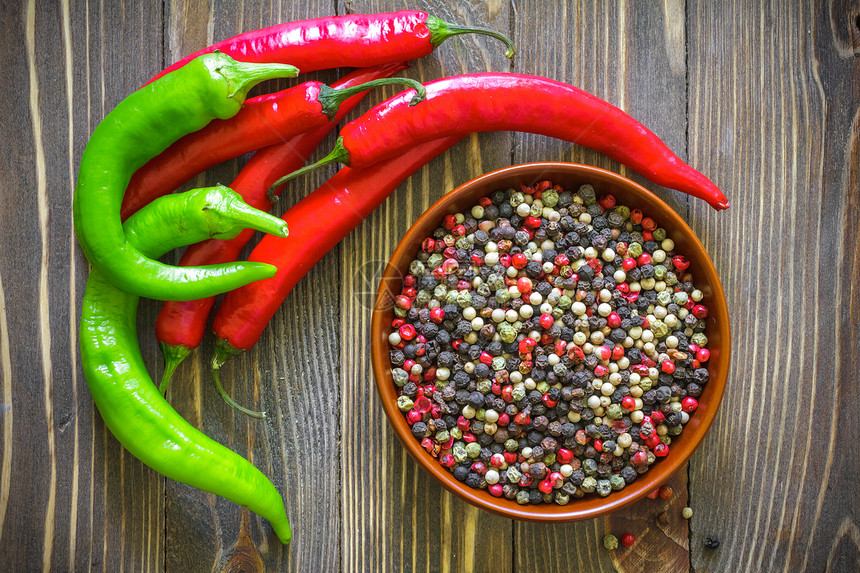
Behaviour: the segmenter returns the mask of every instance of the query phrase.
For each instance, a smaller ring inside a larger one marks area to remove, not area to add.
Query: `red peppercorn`
[[[594,371],[594,375],[598,378],[601,378],[605,376],[609,373],[609,371],[607,367],[601,364],[599,364],[595,367]]]
[[[526,337],[520,341],[518,345],[518,349],[520,353],[528,353],[537,345],[537,341],[529,337]]]
[[[405,322],[405,320],[401,318],[396,318],[392,320],[392,328],[397,329],[399,329]]]
[[[520,253],[515,253],[511,258],[511,264],[517,269],[522,269],[526,267],[528,263],[528,258],[524,254]]]
[[[486,208],[487,207],[492,204],[492,199],[489,197],[484,196],[486,197],[481,197],[478,202],[479,205]]]
[[[601,452],[603,451],[603,444],[602,440],[598,439],[594,439],[594,447],[596,451]]]
[[[644,439],[645,445],[652,449],[656,447],[660,442],[659,436],[656,432],[652,432],[648,437]]]
[[[602,197],[598,202],[603,209],[606,210],[612,209],[616,204],[616,198],[611,194],[607,194]]]
[[[584,352],[581,347],[577,346],[573,346],[568,352],[568,357],[576,361],[580,361],[584,360]]]
[[[430,310],[429,317],[431,321],[436,324],[441,324],[444,320],[444,312],[441,307],[437,307]]]
[[[486,474],[487,468],[483,462],[477,461],[471,465],[471,470],[478,474],[482,476]]]
[[[432,403],[428,397],[422,396],[416,400],[413,406],[413,410],[418,412],[422,414],[428,412]]]
[[[641,466],[647,465],[648,459],[647,452],[640,450],[633,455],[632,462],[633,464]]]
[[[506,412],[502,412],[499,416],[498,419],[497,424],[501,427],[509,425],[510,421],[510,417]]]
[[[625,352],[623,346],[618,345],[613,348],[612,353],[612,359],[617,361],[624,357]]]
[[[503,486],[497,483],[488,486],[488,490],[491,495],[495,497],[501,497],[503,494]]]
[[[443,221],[443,225],[445,229],[450,231],[455,227],[457,223],[455,215],[451,214],[445,216]]]
[[[517,280],[517,290],[521,293],[529,293],[532,289],[532,281],[527,277],[522,277]]]
[[[629,411],[633,411],[635,408],[635,399],[631,396],[626,396],[622,398],[621,406]]]
[[[512,261],[511,256],[505,253],[505,254],[500,255],[499,259],[499,263],[506,267],[510,266]]]
[[[435,249],[436,245],[436,241],[433,239],[428,237],[422,241],[422,246],[421,244],[422,251],[429,253],[433,253]]]
[[[469,432],[465,432],[467,433],[463,433],[462,439],[467,443],[471,443],[476,441],[476,437],[473,433]]]
[[[407,422],[412,425],[421,420],[422,416],[420,413],[414,410],[410,410],[406,416]]]
[[[532,229],[536,229],[540,227],[541,223],[540,218],[530,216],[525,218],[524,225]]]
[[[490,465],[495,468],[500,468],[504,466],[506,462],[505,461],[505,457],[500,453],[496,453],[491,456],[490,461]]]
[[[548,478],[554,488],[557,489],[563,485],[564,481],[564,477],[561,473],[556,471],[551,473]]]
[[[659,488],[659,496],[663,499],[668,499],[672,496],[673,492],[673,489],[669,486],[664,485]]]
[[[635,303],[639,296],[639,292],[633,292],[625,296],[626,300],[630,303]]]
[[[611,350],[607,347],[602,345],[594,348],[593,353],[597,355],[600,360],[605,361],[610,359],[611,355]]]
[[[647,217],[642,220],[642,224],[643,228],[647,231],[652,231],[657,228],[657,224],[655,220],[649,217]]]
[[[540,482],[538,487],[541,492],[547,494],[551,493],[553,489],[552,482],[547,478]]]
[[[639,209],[633,209],[630,213],[630,219],[634,224],[638,224],[642,222],[643,218],[643,212]]]
[[[696,359],[701,363],[709,361],[710,354],[709,350],[704,348],[700,348],[696,353]]]
[[[690,413],[696,410],[698,406],[698,403],[696,399],[688,396],[682,400],[682,410],[687,413]]]
[[[649,358],[645,357],[643,357],[641,361],[641,364],[647,368],[650,368],[656,366],[656,362],[655,362]],[[647,322],[647,319],[645,319],[645,322]]]
[[[515,462],[517,458],[517,454],[513,452],[509,452],[505,451],[503,455],[506,463],[511,464]]]
[[[642,233],[643,241],[652,241],[653,239],[653,233],[650,231],[643,231]]]
[[[552,408],[556,406],[558,401],[551,398],[550,398],[549,394],[544,394],[542,398],[543,404],[548,408]]]
[[[475,253],[471,255],[471,259],[472,265],[480,267],[481,266],[483,266],[484,262],[484,258],[479,255],[480,254]]]
[[[654,448],[654,453],[656,457],[666,457],[669,452],[669,446],[664,443],[658,443]]]
[[[519,487],[529,487],[533,483],[533,479],[534,479],[531,475],[525,474],[523,474],[520,479],[518,483]]]
[[[637,264],[641,266],[647,265],[651,263],[651,255],[647,253],[643,252],[636,260]]]
[[[551,314],[546,313],[541,315],[539,319],[539,323],[544,329],[548,329],[552,327],[555,321]]]
[[[568,257],[564,254],[560,254],[555,257],[554,261],[555,265],[559,266],[560,267],[569,265],[570,262]]]
[[[395,297],[395,305],[399,308],[407,310],[411,308],[412,304],[412,300],[407,296],[402,294]]]
[[[602,264],[596,259],[587,259],[586,264],[591,267],[595,274],[599,274],[602,270]]]
[[[637,263],[636,259],[630,258],[625,258],[622,262],[622,268],[626,273],[633,269],[637,267]]]
[[[682,271],[687,269],[690,265],[689,260],[683,255],[675,255],[672,259],[673,265],[676,269]]]
[[[650,492],[647,496],[647,498],[652,499],[656,499],[659,495],[659,488],[657,488]]]
[[[434,450],[437,445],[434,440],[432,440],[429,438],[425,438],[421,440],[421,445],[428,453],[433,454]]]
[[[449,453],[441,455],[439,459],[439,463],[443,466],[447,468],[453,467],[456,463],[453,455]]]
[[[497,382],[493,382],[491,386],[491,392],[495,395],[500,395],[502,390],[501,385]]]
[[[629,293],[629,285],[626,283],[620,283],[616,285],[616,289],[620,292],[625,295]]]
[[[671,374],[675,371],[675,366],[674,362],[670,360],[666,360],[661,363],[661,369],[664,373]]]
[[[654,410],[650,416],[653,424],[657,425],[661,424],[665,421],[665,417],[663,413],[658,410]]]
[[[611,312],[607,318],[607,325],[611,328],[620,328],[622,320],[619,315],[615,312]]]
[[[504,387],[503,386],[501,393],[501,397],[504,401],[509,403],[513,401],[512,394],[513,387],[509,385]]]
[[[573,452],[570,450],[564,448],[560,448],[557,452],[556,457],[557,461],[562,464],[566,464],[570,462],[573,458]]]
[[[708,310],[706,306],[700,304],[695,306],[690,310],[694,316],[699,319],[705,319],[708,315]]]
[[[520,411],[514,418],[514,423],[521,425],[525,425],[530,423],[531,419],[529,415],[526,411]]]
[[[554,346],[554,353],[558,356],[562,356],[565,352],[567,344],[562,340],[557,340]]]
[[[408,372],[410,372],[412,368],[415,364],[415,361],[410,359],[406,359],[408,360],[405,360],[403,366],[403,370],[405,370]]]
[[[631,547],[635,541],[635,537],[630,533],[626,533],[621,536],[620,541],[623,546],[627,547]]]

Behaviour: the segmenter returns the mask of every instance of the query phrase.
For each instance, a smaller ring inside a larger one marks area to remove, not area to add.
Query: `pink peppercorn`
[[[500,453],[497,453],[492,455],[489,462],[492,467],[497,468],[501,468],[506,464],[504,455]]]
[[[453,467],[456,463],[453,455],[449,453],[441,455],[439,459],[439,463],[443,466],[447,468]]]
[[[619,315],[615,312],[611,312],[607,318],[607,325],[611,328],[618,328],[621,326],[622,320]]]
[[[441,307],[437,307],[430,310],[429,318],[433,323],[437,324],[441,324],[444,320],[444,312]]]
[[[547,494],[551,493],[553,489],[553,485],[549,478],[540,481],[538,488],[541,492]]]
[[[687,413],[690,413],[696,410],[698,406],[698,403],[696,399],[688,396],[682,400],[682,410]]]
[[[674,373],[676,367],[675,366],[674,362],[670,360],[667,360],[661,363],[661,370],[665,373],[670,374]]]
[[[626,533],[621,536],[620,541],[623,546],[627,547],[631,547],[635,542],[635,538],[631,533]]]
[[[498,419],[497,424],[501,427],[509,425],[510,421],[510,416],[506,413],[508,412],[503,412],[499,415]]]
[[[708,310],[706,306],[700,304],[692,307],[691,312],[695,317],[699,319],[705,319],[708,315]]]
[[[660,443],[655,446],[653,450],[656,457],[664,457],[668,455],[669,451],[669,446],[664,443]]]
[[[517,280],[516,286],[517,284],[517,290],[521,293],[529,293],[532,289],[532,281],[527,277],[522,277]]]
[[[411,425],[415,424],[415,423],[420,421],[422,417],[422,414],[414,410],[410,410],[406,416],[407,422]]]
[[[541,315],[539,319],[539,323],[543,328],[548,329],[552,327],[555,321],[551,314],[546,313]]]
[[[625,396],[622,400],[621,406],[629,411],[633,411],[635,408],[635,399],[630,396]]]
[[[709,360],[710,354],[709,350],[704,348],[700,348],[696,353],[696,359],[701,363],[707,362]]]
[[[690,266],[690,262],[685,256],[681,255],[677,255],[673,257],[672,262],[675,268],[680,271],[686,270]]]
[[[642,266],[647,265],[651,263],[651,255],[647,253],[642,253],[637,259],[636,261],[639,266]]]
[[[628,272],[633,269],[637,267],[637,261],[632,258],[625,258],[622,262],[622,267],[625,272]]]
[[[633,464],[641,466],[647,465],[648,459],[647,452],[640,450],[633,456],[632,460]]]
[[[562,464],[566,464],[570,462],[573,458],[573,452],[570,450],[564,448],[560,448],[557,452],[556,457],[557,461]]]
[[[503,495],[503,486],[499,483],[488,486],[488,490],[491,495],[495,497],[499,497]]]

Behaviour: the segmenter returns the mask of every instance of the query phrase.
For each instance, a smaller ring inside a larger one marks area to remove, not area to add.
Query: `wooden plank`
[[[380,406],[370,370],[370,350],[368,338],[372,305],[382,268],[405,230],[429,205],[453,187],[484,172],[510,164],[510,140],[507,134],[489,134],[470,138],[425,167],[398,190],[342,243],[339,258],[341,272],[340,327],[330,335],[343,337],[340,356],[342,469],[341,484],[343,545],[341,567],[342,571],[511,571],[509,552],[511,541],[510,521],[487,514],[459,500],[440,487],[408,456],[393,433]],[[460,73],[509,69],[498,41],[479,36],[462,36],[447,41],[433,54],[415,62],[407,75],[423,81]],[[507,33],[509,26],[509,7],[501,2],[477,3],[445,2],[415,2],[409,7],[425,10],[447,21],[491,27]],[[400,10],[402,3],[386,1],[346,1],[345,10],[360,13]],[[360,269],[364,272],[349,272],[345,269]]]
[[[514,71],[536,74],[573,84],[620,107],[641,121],[659,136],[681,157],[685,157],[686,112],[685,107],[684,8],[681,2],[649,2],[607,3],[586,1],[571,3],[518,2],[514,41],[524,48],[515,63]],[[574,568],[585,571],[636,571],[646,561],[661,563],[660,571],[679,571],[689,569],[689,559],[686,546],[687,525],[678,511],[665,512],[663,526],[656,525],[653,507],[647,500],[621,511],[610,519],[597,519],[578,523],[552,526],[517,523],[514,530],[516,571]],[[541,136],[521,134],[514,138],[513,163],[542,160],[570,161],[603,167],[631,178],[663,198],[684,217],[687,213],[688,198],[677,192],[657,186],[599,153]],[[632,550],[606,551],[602,545],[604,534],[630,532],[638,538]],[[686,499],[686,473],[683,469],[674,479],[675,503]],[[673,531],[673,543],[667,543],[665,531]],[[576,543],[564,542],[575,538]]]
[[[78,163],[89,134],[107,110],[138,85],[139,77],[128,72],[154,69],[160,65],[160,6],[112,4],[89,7],[77,2],[49,3],[3,3],[3,73],[14,82],[4,103],[8,120],[0,123],[3,140],[12,143],[0,162],[10,205],[0,214],[0,268],[2,273],[3,337],[11,347],[4,355],[4,436],[0,510],[0,551],[9,570],[79,570],[91,567],[117,570],[125,563],[140,569],[160,569],[161,480],[142,470],[104,430],[81,374],[78,357],[77,314],[87,272],[86,262],[75,243],[71,221],[71,199]]]
[[[704,571],[745,570],[856,571],[859,562],[856,479],[860,466],[857,425],[852,422],[859,401],[855,381],[860,371],[856,286],[860,277],[856,232],[860,196],[858,132],[860,69],[857,65],[858,4],[809,2],[795,3],[691,2],[689,11],[690,155],[729,192],[733,207],[724,217],[694,204],[692,218],[724,281],[734,321],[733,364],[722,412],[691,469],[694,516],[691,543],[693,568]],[[723,545],[715,551],[703,549],[704,535],[719,535]]]

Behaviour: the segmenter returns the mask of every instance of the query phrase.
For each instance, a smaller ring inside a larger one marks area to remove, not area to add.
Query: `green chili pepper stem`
[[[211,366],[211,373],[217,389],[220,394],[226,403],[232,407],[250,416],[257,418],[265,418],[265,412],[258,412],[245,408],[233,400],[226,392],[223,388],[220,378],[220,369],[229,359],[242,353],[243,351],[232,346],[226,340],[218,339],[215,344],[213,360]]]
[[[136,335],[138,296],[119,289],[98,269],[92,269],[83,298],[80,337],[82,364],[92,396],[105,424],[124,447],[148,466],[168,477],[226,498],[250,509],[268,520],[284,545],[290,541],[291,533],[282,498],[272,483],[247,460],[206,436],[183,419],[164,399],[147,373]],[[229,200],[210,202],[180,194],[167,197],[168,202],[151,203],[129,219],[125,226],[130,242],[148,256],[158,257],[174,247],[240,231],[222,226],[210,229],[209,223],[227,220],[241,221],[241,215],[212,218],[209,210],[232,209],[235,204]],[[199,190],[190,194],[208,195],[211,190]],[[219,190],[228,198],[232,192],[223,187]]]
[[[280,78],[289,78],[297,76],[300,71],[293,65],[270,63],[253,63],[233,61],[225,64],[213,63],[208,66],[214,74],[219,74],[227,80],[228,92],[227,98],[237,98],[244,101],[250,89],[263,81]]]
[[[269,78],[295,76],[295,68],[278,64],[241,64],[223,53],[204,54],[174,71],[132,93],[115,107],[95,129],[83,153],[73,203],[75,232],[83,250],[93,267],[100,270],[115,284],[128,292],[160,300],[192,300],[213,296],[274,275],[276,270],[274,266],[253,262],[242,262],[200,267],[179,267],[167,265],[146,257],[126,239],[120,219],[122,197],[134,172],[181,137],[202,128],[214,119],[226,119],[238,113],[250,86]]]
[[[330,120],[334,121],[340,105],[347,99],[358,93],[384,85],[407,85],[417,91],[408,105],[413,106],[424,100],[426,96],[426,88],[419,82],[413,79],[398,77],[382,78],[347,88],[332,88],[326,85],[321,86],[318,100],[321,104],[323,112]]]
[[[431,42],[434,47],[437,47],[447,39],[453,36],[473,33],[485,35],[496,38],[501,41],[506,45],[507,49],[505,53],[506,58],[511,59],[516,53],[516,49],[511,39],[497,31],[482,27],[462,26],[447,22],[429,14],[426,23],[431,33]]]
[[[160,341],[160,345],[164,359],[164,370],[159,388],[159,392],[163,395],[165,395],[167,388],[176,369],[186,357],[190,355],[193,349],[187,347],[183,345],[169,345]]]
[[[349,166],[349,151],[343,146],[343,137],[338,137],[333,150],[327,155],[315,163],[303,167],[279,179],[271,185],[267,192],[267,197],[272,204],[278,201],[278,196],[274,194],[278,187],[306,173],[311,172],[326,165],[338,162]]]

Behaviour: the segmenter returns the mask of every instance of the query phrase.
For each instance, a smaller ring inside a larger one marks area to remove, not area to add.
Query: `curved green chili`
[[[276,269],[270,265],[258,263],[235,263],[197,267],[174,267],[148,258],[125,239],[120,218],[122,197],[134,172],[182,136],[202,128],[214,119],[226,119],[238,113],[250,88],[266,79],[295,76],[299,70],[289,65],[240,63],[221,53],[211,53],[198,57],[185,66],[134,92],[116,106],[95,129],[82,156],[73,203],[75,229],[79,242],[91,264],[114,284],[130,293],[162,300],[191,300],[212,296],[273,275]]]
[[[282,542],[289,543],[291,534],[282,498],[272,483],[247,460],[206,436],[183,419],[165,400],[147,373],[140,351],[136,331],[136,316],[139,297],[116,288],[100,270],[92,269],[83,301],[80,335],[83,370],[94,401],[106,425],[125,448],[148,466],[170,478],[221,496],[246,507],[267,519]],[[244,227],[278,235],[285,235],[285,221],[248,207],[231,189],[221,186],[161,197],[125,221],[125,230],[129,243],[147,255],[157,257],[176,247],[211,238],[230,239],[239,234]]]

